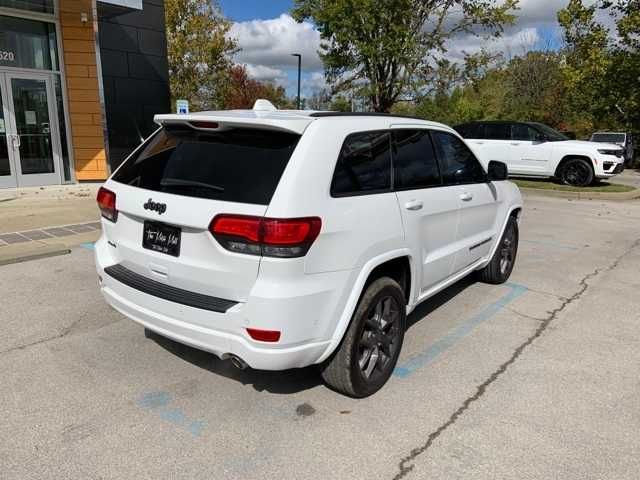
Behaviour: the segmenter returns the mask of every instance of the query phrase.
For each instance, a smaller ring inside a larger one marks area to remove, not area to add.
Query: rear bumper
[[[210,352],[223,359],[235,354],[254,369],[267,370],[282,370],[307,366],[317,363],[329,345],[332,332],[339,317],[339,302],[347,280],[351,272],[336,272],[321,274],[323,278],[311,278],[308,283],[299,280],[296,285],[288,286],[281,283],[257,282],[253,294],[246,303],[238,303],[221,313],[178,303],[141,291],[117,280],[104,271],[113,264],[105,242],[102,238],[96,243],[95,250],[97,272],[100,278],[100,289],[107,303],[124,315],[152,331],[181,343]],[[246,331],[247,327],[282,331],[281,341],[277,343],[266,343],[253,340]]]
[[[103,285],[101,289],[105,299],[111,306],[124,315],[147,328],[163,336],[193,347],[210,352],[223,359],[227,358],[233,354],[243,359],[252,368],[264,370],[282,370],[307,366],[315,363],[327,347],[329,342],[314,343],[279,349],[256,347],[240,336],[217,330],[201,327],[143,307],[138,303],[130,300],[138,295],[132,291],[124,293],[129,299],[119,293],[111,286]],[[128,286],[123,288],[131,290]]]

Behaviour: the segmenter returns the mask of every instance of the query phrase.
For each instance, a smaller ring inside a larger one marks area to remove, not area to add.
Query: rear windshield
[[[197,131],[188,127],[168,126],[156,133],[141,150],[126,161],[113,177],[114,181],[149,190],[187,196],[233,202],[268,205],[286,166],[301,136],[289,133],[250,129],[236,129],[214,133]]]
[[[624,143],[626,138],[624,134],[619,134],[611,133],[613,134],[606,133],[601,134],[593,134],[591,140],[591,141],[603,143]]]

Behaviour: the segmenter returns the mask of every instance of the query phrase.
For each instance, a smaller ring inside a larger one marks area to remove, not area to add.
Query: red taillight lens
[[[117,221],[116,197],[115,193],[103,187],[101,187],[98,192],[97,197],[97,202],[100,209],[103,217],[113,222]]]
[[[215,217],[209,227],[210,231],[223,247],[233,252],[284,258],[293,258],[305,255],[321,231],[321,219],[317,217],[310,217],[290,219],[278,219],[238,215],[221,214]]]
[[[257,217],[234,215],[218,215],[211,224],[210,228],[211,232],[218,235],[222,235],[234,237],[239,237],[254,242],[259,242],[260,238],[260,228],[261,218]]]
[[[320,231],[321,225],[321,220],[315,216],[310,218],[290,219],[264,219],[263,224],[264,232],[263,243],[271,245],[295,245],[303,243],[311,243],[316,239]]]
[[[247,331],[251,338],[254,340],[266,342],[278,342],[281,335],[281,331],[263,330],[259,329],[247,328]]]

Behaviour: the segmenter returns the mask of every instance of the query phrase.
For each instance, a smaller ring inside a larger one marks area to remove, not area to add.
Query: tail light
[[[215,217],[210,224],[209,230],[220,244],[228,250],[238,253],[284,258],[292,258],[304,256],[320,233],[321,225],[321,219],[317,217],[309,217],[289,219],[281,219],[236,215],[222,214]]]
[[[113,222],[117,222],[117,216],[118,212],[116,208],[116,194],[113,192],[103,187],[101,187],[98,192],[97,197],[97,202],[103,217]]]

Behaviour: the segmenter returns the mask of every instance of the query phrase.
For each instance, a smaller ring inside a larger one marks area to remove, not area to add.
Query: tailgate
[[[299,138],[297,134],[260,130],[227,128],[223,131],[205,132],[179,126],[176,130],[164,127],[132,155],[103,187],[115,193],[116,222],[103,218],[104,233],[117,263],[138,274],[183,290],[240,302],[246,301],[258,274],[260,256],[234,253],[222,247],[209,231],[210,222],[219,214],[263,216]]]

